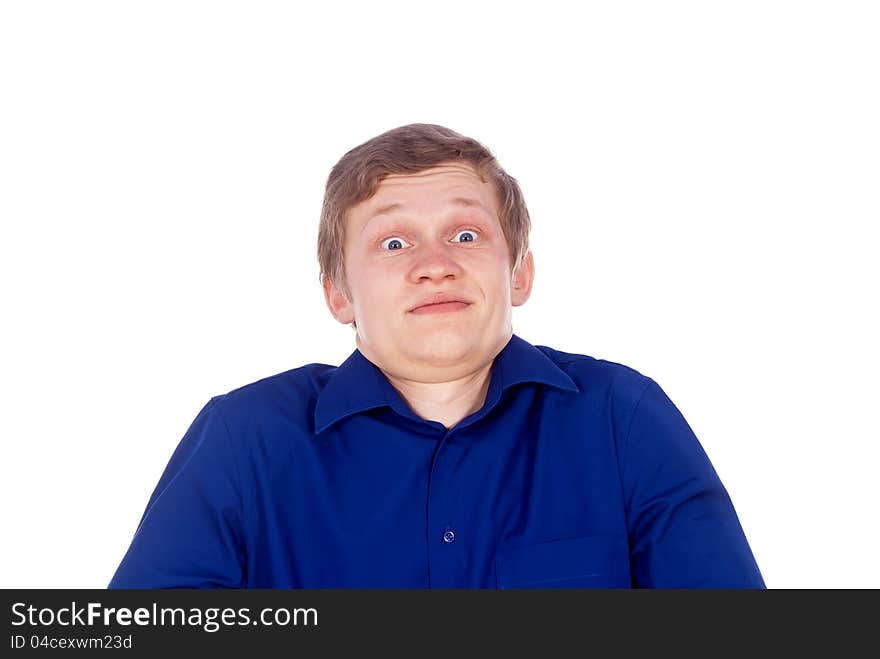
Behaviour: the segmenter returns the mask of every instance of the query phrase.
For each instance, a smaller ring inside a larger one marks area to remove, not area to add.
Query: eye
[[[391,237],[383,240],[381,244],[386,251],[398,251],[403,248],[404,243],[407,244],[403,239],[396,237]],[[388,245],[387,250],[385,245],[387,241]]]
[[[461,242],[473,242],[479,234],[474,230],[469,229],[465,229],[457,233],[456,236],[462,235],[463,233],[464,237]],[[470,234],[470,236],[467,235]]]

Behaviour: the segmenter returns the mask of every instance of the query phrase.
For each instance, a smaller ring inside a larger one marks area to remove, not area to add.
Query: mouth
[[[463,310],[470,306],[469,303],[458,301],[450,301],[438,303],[428,304],[417,307],[410,312],[411,313],[419,315],[426,314],[449,313]]]

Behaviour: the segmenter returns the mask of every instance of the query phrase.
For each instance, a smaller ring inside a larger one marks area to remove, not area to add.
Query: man
[[[528,301],[534,276],[533,256],[528,248],[529,216],[519,186],[480,143],[439,125],[413,124],[388,131],[346,153],[329,175],[319,231],[318,255],[326,303],[335,319],[354,328],[357,348],[340,367],[311,363],[212,398],[199,413],[170,460],[110,587],[357,588],[596,588],[661,587],[764,588],[764,584],[728,494],[684,418],[655,382],[627,366],[530,344],[512,333],[511,310]]]

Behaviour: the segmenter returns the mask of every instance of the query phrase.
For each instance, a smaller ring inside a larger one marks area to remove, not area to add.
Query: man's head
[[[519,186],[500,166],[486,147],[445,127],[428,124],[412,124],[386,132],[347,152],[331,171],[327,184],[319,232],[318,255],[327,306],[338,321],[353,324],[361,352],[384,370],[402,378],[439,382],[466,375],[468,368],[482,366],[502,348],[511,335],[511,308],[525,303],[530,293],[534,267],[528,244],[530,220]],[[442,295],[467,303],[434,309],[415,309],[418,305]]]

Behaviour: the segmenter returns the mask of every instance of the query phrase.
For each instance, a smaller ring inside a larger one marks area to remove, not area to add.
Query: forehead
[[[449,163],[430,168],[414,174],[395,174],[385,177],[378,185],[375,195],[351,208],[351,217],[364,223],[377,216],[406,212],[432,211],[441,207],[452,206],[481,210],[496,218],[497,212],[494,187],[491,183],[482,181],[474,169],[468,163]]]

